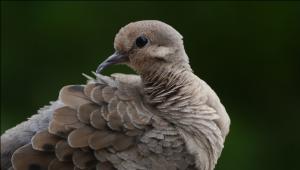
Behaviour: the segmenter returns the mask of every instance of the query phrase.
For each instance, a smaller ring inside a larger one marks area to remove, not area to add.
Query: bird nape
[[[87,83],[83,85],[71,85],[63,87],[59,94],[58,100],[39,110],[37,114],[33,116],[28,120],[5,132],[1,137],[1,169],[27,170],[47,169],[51,170],[68,169],[132,169],[144,169],[163,170],[168,169],[189,170],[193,169],[204,170],[212,170],[215,166],[223,148],[225,138],[229,131],[230,120],[224,107],[215,93],[205,82],[192,73],[188,57],[185,52],[182,37],[174,28],[162,22],[153,20],[145,20],[131,23],[122,28],[115,37],[114,46],[116,52],[112,55],[99,66],[94,78],[88,77]],[[138,73],[138,75],[114,74],[109,77],[100,74],[101,70],[113,64],[126,64]]]

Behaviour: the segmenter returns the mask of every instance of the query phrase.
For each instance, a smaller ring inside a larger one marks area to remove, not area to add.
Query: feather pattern
[[[87,169],[99,167],[110,169],[114,168],[121,169],[154,169],[177,168],[186,169],[194,164],[193,160],[176,165],[175,162],[183,156],[187,159],[193,159],[184,147],[184,142],[179,133],[174,127],[162,119],[153,114],[153,110],[149,109],[143,102],[144,100],[141,96],[140,91],[141,85],[137,91],[135,83],[137,79],[142,80],[136,76],[128,75],[127,79],[125,75],[118,74],[111,78],[106,76],[98,75],[96,79],[89,81],[87,85],[76,85],[66,86],[61,90],[59,98],[64,105],[58,108],[53,111],[53,117],[50,122],[48,130],[37,133],[32,139],[32,144],[25,147],[32,150],[30,151],[20,149],[14,153],[14,158],[18,158],[22,155],[27,155],[28,159],[32,157],[32,163],[38,167],[53,169]],[[31,169],[30,165],[20,164],[18,159],[12,159],[13,169]],[[31,153],[32,151],[48,155],[47,161],[38,162]],[[95,96],[102,94],[95,101]],[[125,77],[127,82],[122,81]],[[135,80],[130,83],[131,79]]]

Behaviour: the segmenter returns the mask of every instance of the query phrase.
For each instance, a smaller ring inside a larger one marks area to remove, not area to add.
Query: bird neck
[[[207,98],[202,91],[201,82],[199,78],[192,73],[190,67],[182,66],[183,67],[175,66],[157,67],[154,65],[151,70],[142,73],[141,75],[144,87],[144,90],[147,102],[159,111],[159,116],[171,123],[178,129],[186,143],[189,152],[195,156],[196,164],[199,169],[204,170],[212,170],[215,165],[223,147],[223,140],[220,129],[217,126],[213,118],[213,114],[203,116],[203,110],[205,113],[206,105],[202,102],[205,102],[203,98]]]
[[[186,65],[168,65],[164,66],[160,65],[158,66],[154,65],[148,70],[144,70],[141,74],[142,81],[144,86],[144,90],[147,100],[147,102],[154,106],[159,107],[160,104],[163,104],[167,102],[177,95],[180,90],[183,86],[188,84],[189,80],[187,75],[189,74],[193,74],[191,69],[189,65],[187,63],[187,67]]]

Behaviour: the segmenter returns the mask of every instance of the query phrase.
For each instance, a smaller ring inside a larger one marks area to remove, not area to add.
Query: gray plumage
[[[97,72],[110,65],[119,63],[126,64],[137,72],[140,76],[136,75],[114,74],[110,77],[97,74],[95,79],[89,78],[88,83],[84,85],[75,85],[65,86],[60,92],[58,101],[50,106],[40,110],[38,114],[27,121],[5,132],[1,137],[1,167],[6,170],[11,164],[13,169],[100,169],[154,169],[158,170],[169,169],[176,169],[183,170],[188,169],[213,170],[222,151],[225,138],[229,131],[230,120],[225,109],[212,89],[203,81],[193,74],[188,58],[184,50],[182,36],[172,27],[159,21],[140,21],[129,24],[120,30],[115,39],[115,45],[116,52],[99,66]],[[12,164],[8,161],[12,157]]]
[[[10,160],[13,153],[16,149],[26,144],[30,143],[31,139],[35,133],[48,128],[49,122],[52,117],[53,111],[63,105],[64,104],[59,101],[55,102],[51,102],[51,106],[46,106],[42,108],[38,111],[38,114],[34,115],[26,121],[20,124],[15,127],[8,130],[2,135],[1,136],[1,169],[8,169],[11,165]]]

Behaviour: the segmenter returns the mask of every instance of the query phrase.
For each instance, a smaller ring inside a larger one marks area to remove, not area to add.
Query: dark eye
[[[148,39],[146,37],[142,36],[141,36],[136,39],[136,43],[137,47],[141,48],[145,46],[148,42]]]

